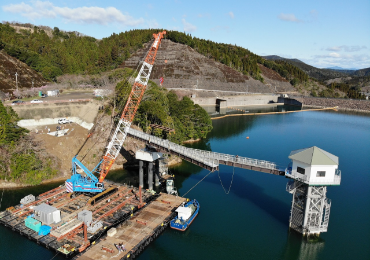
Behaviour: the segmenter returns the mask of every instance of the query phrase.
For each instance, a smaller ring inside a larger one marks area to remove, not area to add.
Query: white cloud
[[[212,16],[208,13],[199,13],[197,16],[200,18],[209,18]]]
[[[316,21],[318,17],[318,11],[313,9],[313,10],[310,11],[311,20],[314,21]]]
[[[149,20],[148,19],[147,24],[149,28],[159,28],[159,24],[154,18],[153,20]]]
[[[331,57],[337,58],[341,57],[341,55],[335,52],[330,53],[328,56]]]
[[[196,26],[191,24],[184,19],[182,19],[182,22],[184,27],[184,31],[187,32],[192,32],[196,30],[197,28]]]
[[[23,2],[19,4],[10,4],[2,7],[3,11],[8,12],[21,14],[21,15],[30,19],[53,18],[61,17],[67,22],[94,24],[101,24],[105,25],[111,23],[117,23],[130,26],[135,26],[144,22],[143,18],[135,19],[128,15],[123,14],[122,12],[114,7],[108,7],[104,8],[98,7],[79,7],[75,8],[63,7],[59,7],[48,1],[32,1],[29,5]]]
[[[234,18],[234,14],[231,10],[228,14],[233,20]]]
[[[338,51],[351,52],[355,52],[360,51],[368,48],[365,46],[354,45],[356,46],[341,45],[343,46],[335,46],[326,48],[327,51]]]
[[[304,62],[320,68],[324,68],[332,66],[339,66],[343,68],[365,68],[370,67],[370,55],[365,54],[361,55],[360,54],[356,55],[348,54],[340,54],[335,52],[331,52],[333,53],[312,56],[310,59],[305,59]]]
[[[230,27],[228,26],[216,26],[210,29],[210,30],[214,32],[223,31],[223,30],[227,32],[230,32]]]
[[[179,31],[182,29],[178,26],[171,26],[167,29],[174,31]]]
[[[294,22],[299,23],[303,22],[303,21],[299,19],[293,14],[287,14],[281,13],[280,15],[279,13],[278,19],[282,20],[283,21]]]

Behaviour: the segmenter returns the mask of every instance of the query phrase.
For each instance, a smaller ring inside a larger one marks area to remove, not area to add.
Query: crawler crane
[[[107,147],[106,152],[102,159],[94,169],[90,172],[77,158],[77,154],[72,160],[72,177],[66,181],[66,188],[68,192],[87,192],[100,193],[104,191],[104,180],[118,155],[127,135],[146,88],[153,66],[160,43],[167,31],[164,31],[154,35],[154,41],[148,52],[137,76],[135,79],[133,86],[119,121]],[[86,175],[85,177],[76,171],[80,168]],[[99,173],[99,178],[97,178],[93,173]]]

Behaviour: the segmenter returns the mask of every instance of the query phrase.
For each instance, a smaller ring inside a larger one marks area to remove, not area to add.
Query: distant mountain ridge
[[[351,71],[355,71],[359,69],[356,68],[346,68],[348,69],[337,66],[333,66],[335,67],[323,68],[326,69],[336,70]]]
[[[321,81],[325,81],[331,79],[343,77],[354,76],[370,76],[370,68],[368,68],[357,70],[343,69],[339,67],[335,67],[323,69],[317,68],[313,66],[307,64],[297,59],[289,59],[285,58],[275,55],[270,55],[266,56],[261,56],[268,60],[283,60],[299,68],[305,72],[311,77]]]

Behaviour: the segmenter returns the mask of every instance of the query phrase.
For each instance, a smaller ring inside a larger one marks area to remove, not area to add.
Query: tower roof
[[[338,165],[339,163],[338,157],[319,148],[315,146],[311,147],[292,151],[289,156],[290,159],[302,162],[311,165]]]

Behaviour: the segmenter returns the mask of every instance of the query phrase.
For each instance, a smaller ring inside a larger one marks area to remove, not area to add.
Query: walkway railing
[[[198,149],[188,148],[174,143],[145,133],[134,129],[130,128],[128,134],[136,138],[149,143],[156,146],[165,152],[176,154],[185,159],[198,165],[203,166],[209,166],[203,168],[209,168],[212,170],[217,170],[220,164],[228,165],[237,167],[242,168],[271,173],[279,175],[279,171],[276,164],[271,162],[233,155],[201,150]]]

